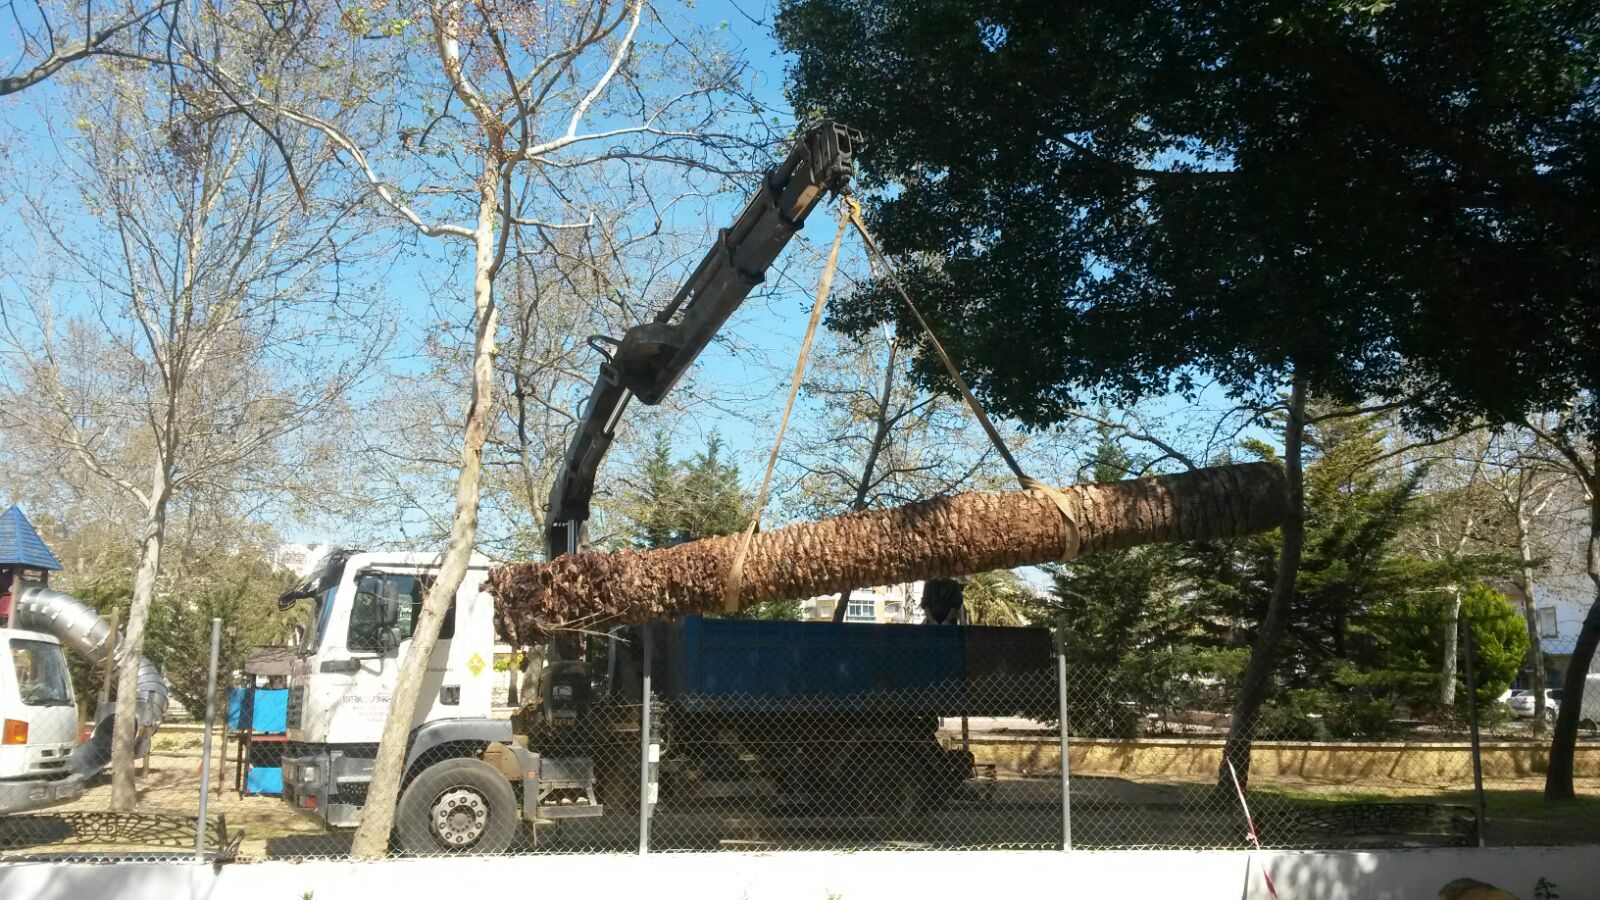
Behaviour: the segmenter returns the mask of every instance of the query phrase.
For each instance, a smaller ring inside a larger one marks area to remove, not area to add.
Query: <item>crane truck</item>
[[[653,766],[662,786],[680,789],[733,776],[762,782],[776,795],[831,799],[891,796],[902,807],[936,805],[971,773],[971,756],[941,747],[935,734],[939,716],[1012,714],[1020,702],[1002,691],[961,689],[1003,674],[1049,667],[1050,639],[1045,630],[690,619],[620,627],[603,640],[603,652],[552,651],[538,700],[507,720],[490,715],[495,609],[483,587],[490,563],[476,555],[445,619],[413,717],[395,826],[395,839],[406,852],[502,852],[523,824],[603,816],[637,806],[640,798],[642,676],[648,666],[660,711],[651,735],[660,752]],[[440,560],[428,554],[333,551],[281,603],[310,600],[313,614],[290,674],[282,799],[332,829],[359,824],[383,726],[412,626]],[[628,402],[659,403],[752,289],[825,195],[847,191],[858,133],[830,120],[806,130],[656,319],[630,328],[621,339],[590,338],[605,358],[550,493],[546,536],[548,557],[578,552],[597,473]],[[841,753],[801,758],[769,739],[778,721],[834,735]]]

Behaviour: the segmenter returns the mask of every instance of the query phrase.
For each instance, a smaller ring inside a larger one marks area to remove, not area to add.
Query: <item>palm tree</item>
[[[737,592],[737,606],[830,594],[867,585],[964,576],[1157,542],[1212,540],[1276,528],[1286,514],[1283,470],[1269,462],[1215,467],[1153,478],[1056,489],[1075,526],[1047,491],[974,492],[928,500],[893,509],[861,511],[754,535]],[[505,566],[490,573],[490,586],[512,643],[533,643],[562,627],[592,628],[722,609],[730,572],[742,535],[729,535],[654,550],[566,555],[549,562]]]
[[[1026,624],[1025,609],[1031,594],[1021,578],[1013,570],[1001,569],[968,576],[964,581],[963,605],[967,615],[967,623],[975,625],[1014,626]]]

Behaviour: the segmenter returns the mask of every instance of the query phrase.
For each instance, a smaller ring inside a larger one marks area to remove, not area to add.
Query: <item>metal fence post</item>
[[[1458,621],[1462,636],[1461,644],[1464,651],[1471,754],[1474,784],[1474,805],[1477,847],[1486,847],[1485,824],[1486,814],[1482,778],[1481,751],[1474,665],[1475,650],[1469,622],[1463,612]]]
[[[204,859],[207,823],[206,819],[214,719],[216,710],[216,691],[221,622],[221,618],[212,618],[207,695],[200,778],[199,805],[196,829],[195,848],[196,861],[201,863]]]
[[[640,626],[643,645],[643,668],[641,694],[641,770],[639,804],[639,854],[649,853],[649,841],[652,793],[651,763],[655,748],[651,733],[652,655],[652,643],[648,622]]]
[[[1058,704],[1060,771],[1062,814],[1062,850],[1072,851],[1068,717],[1067,680],[1067,669],[1064,651],[1064,643],[1058,630],[1057,639],[1058,663],[1057,669],[1058,685]]]

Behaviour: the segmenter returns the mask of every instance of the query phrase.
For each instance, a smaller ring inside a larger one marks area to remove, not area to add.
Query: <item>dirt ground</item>
[[[1051,847],[1060,845],[1062,822],[1060,783],[1053,775],[1037,777],[1002,773],[971,781],[950,804],[910,819],[829,811],[828,815],[774,816],[747,802],[664,798],[654,818],[652,845],[662,850],[977,847]],[[1167,846],[1228,846],[1242,831],[1242,811],[1228,798],[1219,799],[1206,779],[1161,777],[1102,777],[1079,775],[1071,780],[1071,812],[1075,845],[1086,847]],[[273,796],[242,796],[234,789],[237,744],[230,739],[225,753],[218,745],[213,754],[207,816],[224,816],[229,832],[244,831],[240,852],[245,859],[340,856],[349,848],[349,833],[329,833]],[[1495,844],[1600,843],[1600,778],[1579,778],[1579,801],[1552,805],[1541,800],[1542,777],[1486,781],[1489,837]],[[1472,806],[1470,786],[1379,781],[1369,778],[1337,781],[1275,776],[1254,781],[1249,798],[1258,820],[1282,817],[1308,808],[1355,803],[1420,802]],[[140,812],[192,818],[197,813],[200,760],[200,734],[173,730],[158,736],[148,773],[139,776]],[[539,830],[536,849],[545,852],[626,852],[637,847],[637,815],[626,813]],[[174,853],[192,848],[193,833],[131,826],[114,844],[55,839],[42,832],[34,842],[0,841],[0,853],[27,854],[138,850]],[[40,816],[109,811],[110,781],[103,779],[76,802],[40,812]]]
[[[224,753],[220,738],[214,738],[207,818],[224,817],[228,831],[244,830],[245,838],[240,850],[243,855],[258,858],[265,855],[267,839],[289,835],[325,835],[315,822],[292,811],[276,796],[241,796],[234,788],[238,744],[230,737]],[[138,775],[139,812],[194,817],[198,811],[202,735],[193,732],[171,731],[156,736],[147,772]],[[109,778],[103,775],[75,802],[37,812],[42,814],[110,811],[111,789]],[[131,845],[140,846],[140,834],[127,834]],[[107,849],[94,845],[73,845],[74,850]],[[143,847],[157,848],[147,841]]]

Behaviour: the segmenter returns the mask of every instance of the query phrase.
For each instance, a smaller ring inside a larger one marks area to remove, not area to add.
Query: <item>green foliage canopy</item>
[[[888,252],[899,256],[911,288],[994,410],[1035,423],[1060,420],[1084,384],[1124,399],[1206,372],[1238,391],[1260,391],[1293,369],[1315,394],[1340,403],[1432,389],[1421,411],[1434,420],[1485,413],[1499,421],[1565,399],[1600,367],[1600,184],[1600,20],[1589,0],[1404,3],[1151,2],[1061,3],[1050,0],[784,0],[776,23],[780,42],[794,55],[789,88],[797,108],[846,120],[872,137],[858,156],[865,186],[875,194],[872,223]],[[880,285],[843,302],[836,323],[851,329],[904,315]],[[934,363],[922,358],[923,375],[937,381]]]
[[[1509,560],[1465,553],[1443,560],[1419,553],[1412,535],[1442,509],[1419,498],[1420,471],[1399,472],[1380,461],[1389,436],[1378,419],[1318,403],[1310,404],[1315,422],[1308,434],[1306,539],[1291,608],[1297,626],[1286,633],[1279,651],[1282,662],[1259,725],[1258,736],[1297,739],[1391,736],[1403,709],[1413,716],[1452,712],[1437,708],[1453,595],[1465,590],[1462,608],[1478,644],[1479,692],[1486,702],[1499,694],[1516,674],[1528,637],[1503,598],[1479,582],[1505,572]],[[1116,685],[1145,709],[1195,709],[1223,698],[1215,688],[1236,681],[1267,606],[1277,557],[1276,534],[1186,546],[1155,546],[1085,557],[1063,566],[1056,574],[1051,598],[1031,616],[1059,625],[1069,662]],[[1114,478],[1137,463],[1104,434],[1095,464],[1095,478]]]
[[[675,460],[670,433],[659,431],[629,484],[626,500],[636,545],[645,548],[659,548],[676,543],[739,532],[747,526],[754,500],[741,486],[738,466],[725,460],[725,444],[715,432],[708,437],[704,449],[686,460]]]

